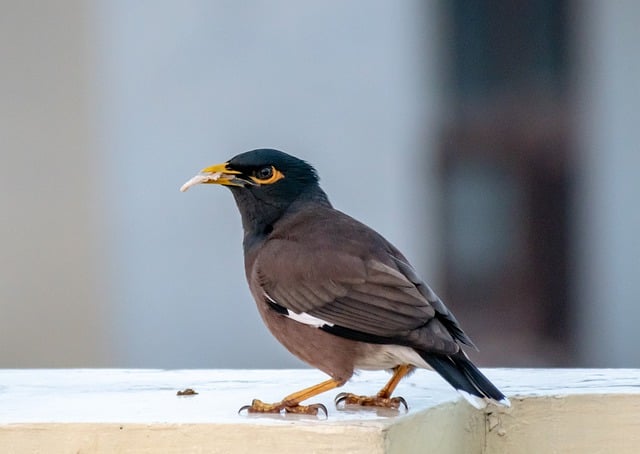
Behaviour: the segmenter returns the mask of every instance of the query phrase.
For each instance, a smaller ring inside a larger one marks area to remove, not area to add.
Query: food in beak
[[[211,181],[215,182],[219,180],[223,175],[228,179],[232,179],[235,177],[231,175],[226,175],[221,172],[214,172],[216,173],[204,174],[199,174],[195,176],[181,186],[180,191],[183,192],[187,191],[189,188],[198,184],[206,183]]]

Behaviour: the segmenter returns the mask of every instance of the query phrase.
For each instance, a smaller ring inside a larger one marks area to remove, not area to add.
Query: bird
[[[263,148],[241,153],[223,163],[204,168],[179,189],[183,192],[197,184],[216,184],[230,188],[242,221],[245,275],[260,316],[273,336],[296,357],[327,374],[330,378],[318,384],[287,395],[280,402],[268,403],[257,399],[239,409],[248,413],[292,413],[314,415],[329,413],[323,404],[302,404],[306,399],[342,386],[357,372],[369,370],[389,370],[393,375],[376,395],[364,396],[342,392],[335,397],[336,407],[359,406],[409,410],[406,399],[391,396],[402,378],[419,369],[429,369],[438,373],[474,407],[482,409],[489,403],[510,407],[509,399],[471,362],[463,347],[477,349],[456,318],[400,251],[375,230],[333,207],[319,183],[318,172],[307,162],[277,149]]]

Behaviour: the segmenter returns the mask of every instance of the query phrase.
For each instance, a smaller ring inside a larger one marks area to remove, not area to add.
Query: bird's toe
[[[238,412],[240,414],[246,413],[249,414],[293,414],[317,416],[321,411],[327,418],[328,412],[326,406],[320,403],[307,405],[291,404],[283,401],[275,403],[265,403],[255,398],[250,405],[246,405],[240,408]]]
[[[341,409],[350,406],[379,407],[393,409],[395,410],[400,409],[401,406],[408,410],[408,405],[406,401],[403,397],[386,397],[375,395],[377,396],[368,396],[354,395],[356,394],[342,392],[337,395],[334,400],[337,408]]]

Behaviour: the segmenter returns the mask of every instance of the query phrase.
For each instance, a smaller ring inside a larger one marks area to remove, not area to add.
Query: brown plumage
[[[260,314],[270,331],[291,353],[330,376],[330,380],[290,395],[274,405],[256,400],[244,408],[251,412],[278,412],[317,413],[321,405],[301,406],[300,402],[317,394],[342,385],[358,370],[389,369],[395,371],[393,377],[377,395],[369,397],[340,393],[336,403],[384,406],[396,408],[407,403],[401,398],[392,398],[391,394],[401,378],[417,367],[434,369],[475,406],[480,408],[490,401],[508,405],[508,400],[471,362],[461,348],[463,344],[475,347],[455,318],[429,286],[421,280],[406,258],[389,242],[372,229],[332,207],[324,191],[320,188],[315,170],[308,163],[277,150],[261,149],[241,154],[222,164],[207,168],[183,186],[182,191],[197,183],[223,184],[231,189],[242,217],[246,276]]]

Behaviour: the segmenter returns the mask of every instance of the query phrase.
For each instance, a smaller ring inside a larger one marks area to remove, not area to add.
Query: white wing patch
[[[311,326],[318,328],[325,326],[333,326],[333,324],[316,317],[303,312],[304,313],[297,314],[289,310],[287,317],[298,322]]]
[[[324,326],[334,326],[334,324],[321,319],[304,312],[300,313],[296,313],[289,309],[285,308],[288,312],[284,315],[288,318],[300,323],[317,328],[320,328]],[[285,307],[278,303],[265,292],[263,292],[264,296],[270,301],[275,304],[281,307]]]

